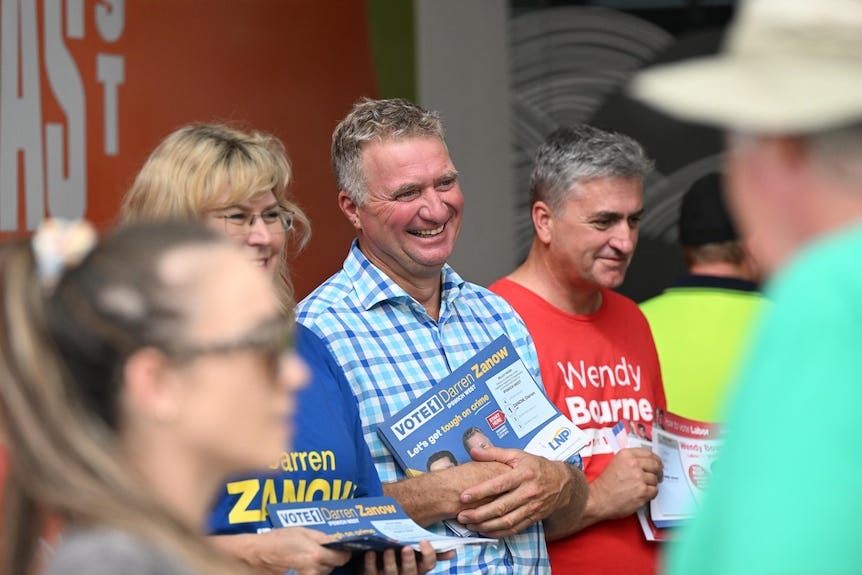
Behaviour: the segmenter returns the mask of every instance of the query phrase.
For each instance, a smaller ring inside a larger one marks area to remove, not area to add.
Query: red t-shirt
[[[657,353],[647,321],[633,301],[610,290],[602,290],[603,302],[598,312],[587,315],[575,315],[564,312],[521,285],[504,278],[491,285],[490,289],[507,300],[524,320],[536,345],[544,387],[549,397],[564,414],[594,438],[582,451],[585,477],[591,482],[603,471],[613,457],[612,449],[603,439],[602,431],[622,419],[651,422],[656,409],[666,405]],[[651,575],[656,573],[658,546],[645,540],[635,514],[627,517],[595,524],[569,537],[549,544],[552,572],[582,575],[600,575],[622,573],[629,575]]]

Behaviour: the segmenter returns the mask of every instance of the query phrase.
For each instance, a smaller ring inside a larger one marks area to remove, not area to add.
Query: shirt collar
[[[389,300],[396,301],[415,301],[407,292],[367,259],[360,249],[358,243],[358,239],[354,239],[344,264],[343,268],[353,287],[362,306],[367,310],[382,302]],[[441,274],[441,317],[452,302],[457,298],[465,281],[448,264],[444,264]]]
[[[754,292],[758,291],[758,287],[755,283],[737,278],[702,275],[687,275],[675,280],[671,287],[702,287]]]

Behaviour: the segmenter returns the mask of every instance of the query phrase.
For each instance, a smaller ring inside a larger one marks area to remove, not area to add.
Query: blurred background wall
[[[29,233],[45,215],[92,218],[103,229],[111,224],[123,193],[146,157],[162,137],[180,125],[194,121],[221,121],[275,133],[285,142],[295,168],[294,193],[314,222],[312,244],[292,265],[300,297],[339,268],[353,233],[336,207],[334,183],[329,167],[329,141],[334,126],[358,97],[406,97],[443,113],[452,157],[460,172],[467,203],[463,235],[451,262],[468,279],[485,284],[510,271],[525,256],[530,240],[526,184],[533,150],[548,133],[560,125],[583,122],[627,133],[642,142],[658,164],[645,192],[646,213],[637,255],[622,291],[638,300],[653,295],[683,268],[674,244],[679,197],[693,179],[719,166],[721,141],[713,131],[664,119],[628,100],[621,90],[633,72],[650,63],[714,51],[734,6],[730,0],[605,0],[601,1],[451,0],[0,0],[0,237]]]

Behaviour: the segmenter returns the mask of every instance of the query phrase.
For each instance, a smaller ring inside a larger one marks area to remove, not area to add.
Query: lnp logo
[[[547,445],[553,450],[557,450],[561,446],[566,443],[571,435],[570,430],[564,427],[560,427],[554,435],[552,439]]]

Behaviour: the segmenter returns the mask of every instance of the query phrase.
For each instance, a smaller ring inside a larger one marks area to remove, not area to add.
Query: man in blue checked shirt
[[[363,429],[387,495],[394,496],[413,520],[439,533],[446,533],[442,520],[454,518],[474,531],[500,539],[496,544],[463,547],[453,561],[438,564],[437,572],[546,573],[550,571],[543,529],[561,532],[583,511],[587,490],[585,478],[578,468],[515,450],[492,447],[472,450],[473,462],[407,479],[376,434],[376,425],[405,406],[500,335],[507,334],[537,381],[541,381],[535,349],[525,326],[507,302],[483,288],[465,281],[445,262],[453,250],[460,231],[464,201],[456,170],[448,153],[439,116],[404,100],[362,100],[358,102],[333,133],[332,158],[338,189],[338,204],[358,234],[341,269],[299,304],[297,320],[320,336],[342,367],[358,400]]]

